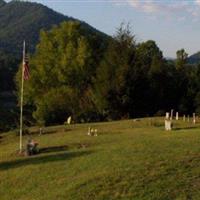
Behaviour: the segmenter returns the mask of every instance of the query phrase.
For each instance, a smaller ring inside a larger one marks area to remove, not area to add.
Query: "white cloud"
[[[133,7],[142,11],[149,13],[157,12],[159,8],[157,4],[156,4],[152,1],[143,1],[143,2],[139,0],[127,0],[128,4]]]
[[[200,0],[111,0],[119,5],[119,3],[120,3],[124,5],[128,5],[137,10],[145,13],[149,16],[153,16],[159,18],[159,17],[163,17],[167,19],[174,19],[180,22],[185,21],[185,19],[192,19],[190,20],[194,22],[196,21],[200,21]]]
[[[126,0],[129,5],[135,8],[140,9],[140,10],[148,13],[165,12],[170,12],[186,10],[188,8],[189,2],[183,1],[171,1],[165,2],[165,1],[147,0]],[[198,1],[200,2],[200,0],[195,0]]]
[[[160,16],[160,15],[169,17],[173,18],[174,17],[179,21],[184,21],[183,19],[190,17],[191,17],[193,21],[195,21],[200,20],[200,0],[192,0],[188,1],[182,0],[165,0],[159,1],[161,0],[124,0],[126,3],[128,5],[139,11],[149,14],[149,15]]]
[[[195,0],[196,4],[200,6],[200,0]]]

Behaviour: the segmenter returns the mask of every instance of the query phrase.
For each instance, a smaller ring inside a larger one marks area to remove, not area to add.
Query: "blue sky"
[[[163,52],[164,56],[169,57],[175,57],[177,49],[184,48],[190,55],[200,50],[200,0],[161,0],[163,1],[155,0],[29,0],[33,2],[39,2],[63,14],[77,18],[86,22],[98,29],[112,36],[121,22],[131,22],[133,33],[135,34],[138,41],[139,42],[145,41],[149,39],[155,40],[160,48]]]

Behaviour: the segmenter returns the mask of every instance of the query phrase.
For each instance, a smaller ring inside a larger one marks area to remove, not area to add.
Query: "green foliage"
[[[25,39],[28,45],[29,52],[34,52],[34,51],[39,39],[39,34],[41,30],[49,30],[55,25],[57,25],[64,21],[70,21],[75,19],[63,15],[56,12],[41,4],[23,1],[10,1],[9,3],[5,3],[0,2],[0,49],[18,56],[21,56],[23,42]],[[97,32],[105,36],[105,34],[101,33],[92,27],[82,21],[81,23],[84,27],[94,32]]]
[[[179,61],[183,61],[179,67],[174,63],[166,61],[163,57],[162,53],[156,43],[152,40],[137,44],[129,26],[121,25],[113,39],[110,38],[106,49],[107,41],[102,35],[96,34],[92,31],[87,29],[78,22],[64,22],[59,26],[54,28],[49,31],[42,31],[36,53],[30,58],[31,74],[31,78],[25,85],[25,104],[32,107],[33,116],[39,124],[46,124],[63,123],[68,116],[72,115],[75,121],[83,121],[108,120],[151,115],[156,115],[161,111],[164,113],[172,109],[177,110],[182,113],[193,113],[198,107],[198,98],[197,94],[200,89],[199,78],[199,68],[194,66],[188,67],[185,62],[187,56],[184,50],[177,53]],[[20,69],[17,76],[18,87],[21,73]]]
[[[188,55],[185,51],[184,49],[180,49],[182,50],[178,50],[176,54],[177,55],[176,66],[179,70],[180,69],[185,65],[187,61]]]
[[[3,95],[7,92],[13,92],[16,88],[13,80],[15,75],[18,70],[19,65],[22,59],[22,44],[25,39],[27,42],[28,52],[32,54],[35,50],[37,44],[39,40],[39,34],[41,30],[50,30],[54,26],[60,23],[60,22],[72,20],[75,21],[73,18],[65,16],[54,11],[41,4],[21,1],[9,1],[7,4],[4,0],[0,0],[0,66],[0,98],[1,106],[3,110],[4,115],[0,120],[0,130],[4,127],[9,127],[11,128],[14,123],[15,125],[15,117],[11,117],[18,115],[18,111],[16,99],[14,105],[12,100],[15,96],[14,94],[9,100]],[[103,37],[107,37],[106,35],[98,31],[84,22],[80,22],[87,30]],[[5,105],[6,104],[13,104],[12,108]],[[14,115],[7,113],[12,113],[13,110],[17,111]],[[97,44],[101,43],[101,39],[95,43]],[[10,120],[4,120],[4,118],[8,119]],[[3,100],[6,98],[6,101]]]
[[[67,87],[61,87],[59,88],[53,88],[44,94],[44,96],[37,98],[36,102],[35,102],[37,110],[33,113],[34,118],[41,124],[44,121],[47,126],[47,124],[58,123],[62,123],[64,119],[66,119],[67,116],[72,115],[74,116],[77,113],[74,111],[78,110],[78,98],[76,92],[75,92],[71,89]]]
[[[113,40],[111,40],[106,51],[103,59],[98,69],[93,92],[94,96],[93,100],[98,110],[101,114],[106,116],[112,119],[116,119],[122,117],[126,115],[128,111],[129,99],[129,77],[133,63],[135,55],[135,37],[131,33],[129,25],[126,27],[122,24]]]
[[[23,40],[26,40],[29,47],[29,51],[33,52],[38,41],[39,37],[39,33],[41,29],[47,29],[51,28],[53,24],[58,24],[62,21],[71,19],[55,12],[40,4],[35,3],[15,1],[12,1],[0,7],[0,14],[1,12],[0,21],[0,48],[6,51],[12,52],[14,54],[21,55],[22,50],[22,46]]]
[[[6,3],[4,0],[0,0],[0,7],[4,6]]]
[[[68,115],[73,115],[74,119],[78,117],[86,110],[90,109],[90,98],[88,97],[93,76],[96,74],[96,67],[101,57],[99,52],[102,54],[105,42],[103,37],[85,28],[80,22],[65,22],[49,31],[45,31],[41,32],[40,42],[37,47],[36,53],[32,58],[30,63],[31,73],[30,80],[25,83],[25,104],[32,104],[36,109],[33,115],[37,121],[45,121],[46,124],[53,123],[59,123],[64,121]],[[20,69],[17,76],[18,86],[20,83]]]
[[[195,65],[188,65],[188,56],[184,49],[177,51],[177,58],[176,62],[169,62],[164,59],[161,51],[155,41],[150,40],[142,43],[137,43],[129,25],[125,26],[122,24],[113,38],[108,37],[85,23],[66,17],[51,10],[46,7],[36,3],[14,1],[7,3],[0,1],[0,49],[2,49],[0,56],[0,92],[15,89],[13,78],[21,59],[22,41],[26,38],[30,55],[31,78],[25,85],[25,109],[29,116],[26,117],[28,123],[33,120],[30,116],[30,112],[39,124],[63,123],[68,115],[73,115],[74,120],[79,121],[109,120],[123,118],[154,115],[161,110],[163,113],[172,109],[178,110],[183,113],[191,113],[198,109],[199,105],[198,100],[198,94],[200,90],[199,77],[199,67]],[[17,89],[19,93],[20,87],[20,79],[21,73],[19,69],[16,77]],[[67,21],[58,26],[53,27],[54,24],[58,24],[63,21]],[[35,50],[36,44],[38,43],[36,53]],[[15,107],[10,110],[19,110]],[[4,110],[7,110],[3,103]],[[5,101],[2,97],[1,101]]]

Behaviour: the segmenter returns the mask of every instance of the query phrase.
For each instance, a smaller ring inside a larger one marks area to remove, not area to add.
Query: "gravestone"
[[[98,130],[90,127],[88,127],[88,131],[87,135],[90,136],[98,136]]]
[[[172,124],[171,120],[167,120],[166,118],[165,123],[165,130],[168,131],[172,130]]]
[[[71,125],[69,124],[71,124],[71,119],[72,119],[70,115],[67,120],[67,124]]]
[[[43,131],[42,127],[40,127],[39,130],[39,135],[42,135]]]
[[[194,112],[193,115],[193,123],[196,124],[196,116]]]
[[[180,113],[176,112],[176,120],[179,120],[179,114]]]
[[[166,116],[165,119],[169,119],[169,112],[166,112]]]
[[[186,116],[184,114],[183,116],[183,120],[185,123],[186,119]]]
[[[88,136],[91,136],[91,129],[92,128],[88,127],[88,134],[87,132]]]

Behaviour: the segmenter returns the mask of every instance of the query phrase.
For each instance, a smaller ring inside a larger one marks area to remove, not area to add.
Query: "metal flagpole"
[[[22,69],[21,84],[21,96],[20,100],[21,98],[20,109],[20,147],[19,145],[20,149],[20,153],[22,153],[23,144],[21,143],[23,143],[22,139],[23,133],[23,100],[24,84],[24,73],[25,57],[25,52],[26,54],[25,49],[25,40],[23,43],[23,58]]]

